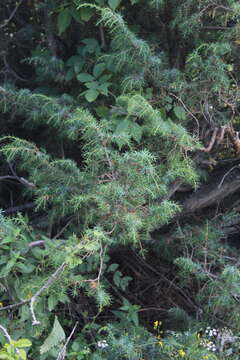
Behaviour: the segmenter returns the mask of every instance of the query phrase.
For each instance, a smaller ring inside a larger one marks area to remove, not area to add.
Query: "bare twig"
[[[19,307],[29,303],[30,302],[30,298],[29,300],[25,300],[15,304],[7,305],[9,306],[0,307],[0,312],[3,311],[7,310],[11,310]]]
[[[15,176],[5,175],[7,176],[2,176],[0,177],[0,181],[3,180],[11,179],[16,180],[16,177]]]
[[[179,101],[190,116],[196,121],[197,125],[197,136],[199,139],[199,128],[200,130],[199,122],[195,115],[190,111],[182,100],[182,99],[175,95],[176,94],[170,93],[170,95],[174,97]]]
[[[0,324],[0,329],[3,331],[4,335],[9,342],[9,344],[12,340],[6,328],[5,328],[1,325]]]
[[[23,177],[19,177],[16,173],[11,164],[11,163],[8,162],[9,167],[15,179],[17,180],[25,186],[30,188],[35,189],[37,188],[36,185],[30,182],[24,178]]]
[[[222,185],[225,179],[232,171],[233,170],[238,167],[240,166],[238,165],[236,165],[230,169],[223,177],[220,183],[219,183],[218,187],[219,189]]]
[[[12,75],[17,79],[21,81],[28,82],[28,80],[24,78],[23,78],[16,73],[11,67],[8,62],[7,59],[6,55],[4,55],[2,56],[5,68],[5,71],[10,73]]]
[[[30,311],[32,316],[33,322],[32,320],[32,325],[37,325],[41,323],[36,319],[36,318],[33,307],[36,300],[42,293],[43,292],[51,286],[53,282],[57,280],[59,276],[64,270],[66,266],[66,263],[62,263],[60,267],[53,273],[45,284],[34,294],[30,300]]]
[[[71,218],[66,224],[53,238],[53,239],[57,239],[66,229],[71,223],[73,220],[73,218]]]
[[[105,37],[104,30],[103,26],[100,26],[100,32],[101,42],[101,46],[104,50],[106,47],[106,42]]]
[[[38,241],[33,241],[29,243],[28,242],[28,247],[31,248],[39,246],[41,246],[45,245],[46,240],[45,242],[45,240],[36,240]]]
[[[28,202],[30,203],[26,203],[26,204],[13,207],[11,207],[5,210],[3,210],[4,214],[10,214],[12,213],[21,211],[27,209],[32,208],[36,205],[35,204],[34,202]]]
[[[205,30],[226,30],[230,28],[226,26],[204,26],[199,29],[202,30],[202,29]]]
[[[210,142],[207,148],[202,148],[201,150],[205,152],[210,152],[212,149],[215,143],[216,138],[218,130],[218,128],[215,128],[212,135]]]
[[[11,14],[9,18],[4,21],[3,24],[0,25],[0,29],[4,27],[12,20],[18,9],[23,2],[23,0],[20,0],[17,4],[15,8]]]
[[[3,331],[4,335],[10,344],[12,341],[12,340],[6,328],[5,328],[1,325],[0,324],[0,329]],[[15,350],[18,355],[20,353],[18,348],[16,347],[15,346]]]
[[[64,360],[66,354],[66,350],[67,346],[73,335],[78,325],[78,321],[77,321],[65,343],[62,348],[59,352],[57,358],[57,360]]]
[[[99,286],[101,275],[102,275],[103,263],[104,258],[103,253],[105,249],[103,249],[102,244],[100,244],[101,248],[99,256],[100,260],[100,266],[98,275],[97,280]]]
[[[41,323],[36,319],[36,318],[33,307],[36,300],[41,294],[51,286],[53,282],[57,280],[60,275],[64,270],[66,266],[66,263],[62,263],[60,267],[53,273],[45,284],[29,299],[16,304],[9,305],[4,307],[0,307],[0,312],[6,310],[8,310],[16,308],[29,303],[30,305],[30,310],[32,317],[32,325],[37,325]]]
[[[221,132],[218,140],[218,144],[219,144],[223,141],[225,133],[227,126],[225,125],[223,126],[221,126]]]
[[[100,280],[102,273],[103,266],[104,254],[103,254],[106,248],[106,245],[104,249],[102,246],[102,244],[99,246],[101,246],[100,255],[99,253],[100,265],[98,275],[97,277],[93,279],[89,279],[83,280],[83,282],[87,282],[91,283],[96,284],[96,287],[99,286],[100,282]]]

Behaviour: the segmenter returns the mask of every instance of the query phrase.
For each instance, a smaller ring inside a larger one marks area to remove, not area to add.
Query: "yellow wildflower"
[[[0,303],[0,307],[3,307],[3,303],[1,301]]]
[[[208,357],[210,356],[207,355],[203,356],[203,358],[204,360],[208,360],[210,358]]]
[[[179,349],[181,350],[178,350],[178,353],[180,357],[184,357],[186,354],[186,353],[183,349]]]
[[[154,329],[157,329],[160,325],[161,327],[162,322],[157,320],[154,322]]]
[[[164,341],[160,340],[158,341],[158,345],[160,345],[162,347],[163,346],[163,342]]]
[[[157,329],[159,324],[159,321],[157,319],[154,323],[154,329]]]

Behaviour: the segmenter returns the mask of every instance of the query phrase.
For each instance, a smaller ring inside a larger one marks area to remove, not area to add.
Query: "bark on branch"
[[[182,206],[183,210],[180,216],[184,216],[190,213],[193,213],[202,209],[210,206],[215,204],[220,201],[221,201],[227,197],[240,189],[240,178],[231,182],[225,183],[219,188],[218,183],[210,186],[203,186],[189,199],[184,202]]]

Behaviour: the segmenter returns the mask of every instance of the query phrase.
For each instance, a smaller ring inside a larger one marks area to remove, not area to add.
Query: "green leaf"
[[[85,83],[85,86],[90,89],[98,89],[99,85],[100,84],[96,81],[91,81],[93,82],[89,82]]]
[[[104,83],[111,78],[111,75],[104,75],[102,76],[97,80],[101,83]]]
[[[75,56],[71,56],[67,61],[66,64],[67,66],[71,66],[71,67],[79,63],[82,63],[83,61],[82,57],[77,55],[73,55]]]
[[[122,0],[108,0],[108,3],[111,9],[115,11],[118,6],[120,5],[121,1]]]
[[[58,320],[57,316],[55,316],[54,324],[51,332],[47,338],[45,340],[43,344],[40,348],[40,353],[43,354],[47,352],[56,346],[66,338],[64,331],[61,325]]]
[[[14,346],[20,348],[31,347],[32,344],[30,340],[28,339],[23,338],[21,339],[20,339],[14,342]]]
[[[57,20],[57,23],[59,34],[61,34],[66,31],[66,30],[69,26],[70,25],[72,16],[70,10],[67,8],[63,10],[59,13]]]
[[[1,241],[0,245],[1,243],[1,245],[10,243],[14,241],[14,237],[12,236],[7,236],[2,240]]]
[[[19,355],[22,360],[26,360],[27,359],[27,355],[25,350],[21,349],[19,351]]]
[[[5,266],[3,266],[0,272],[0,278],[2,277],[6,277],[10,272],[14,266],[17,260],[17,259],[20,255],[20,253],[16,253],[14,258],[11,258]]]
[[[98,78],[103,72],[104,71],[106,67],[104,63],[99,63],[101,64],[96,64],[93,69],[93,73],[94,77]]]
[[[106,82],[106,83],[101,84],[98,89],[99,90],[101,94],[106,95],[108,95],[108,88],[111,84],[110,82]]]
[[[77,72],[77,74],[82,70],[84,63],[84,61],[80,62],[74,65],[74,70],[76,74]]]
[[[183,107],[179,106],[175,106],[174,108],[174,112],[176,116],[179,120],[185,120],[186,118],[186,113]]]
[[[84,8],[80,8],[80,16],[83,21],[87,21],[90,20],[90,19],[93,15],[94,14],[94,10],[90,8],[86,7],[82,7]]]
[[[12,360],[13,359],[11,355],[8,355],[5,351],[5,350],[2,351],[1,349],[0,354],[0,360]]]
[[[114,274],[113,279],[114,284],[118,287],[120,286],[121,280],[121,276],[122,276],[121,272],[117,270]]]
[[[94,38],[86,38],[82,40],[82,44],[83,43],[88,46],[97,47],[99,45],[97,40]]]
[[[81,18],[81,14],[80,10],[76,9],[75,7],[71,7],[71,14],[75,21],[82,24],[83,22]]]
[[[136,4],[140,2],[140,0],[130,0],[130,1],[132,5]]]
[[[94,78],[92,75],[85,73],[81,73],[77,75],[77,79],[81,82],[89,82],[95,79]]]
[[[35,267],[36,266],[32,266],[34,265],[28,263],[28,265],[22,263],[18,263],[17,262],[16,267],[20,272],[24,274],[28,274],[34,271]]]
[[[107,107],[103,106],[98,106],[100,107],[95,108],[95,110],[98,116],[101,117],[107,117],[109,114],[109,109]]]
[[[94,89],[89,89],[91,90],[87,90],[85,93],[85,97],[88,102],[93,102],[98,97],[99,93],[98,91]]]
[[[119,264],[113,263],[108,267],[108,268],[106,272],[114,272],[119,266]]]
[[[65,79],[67,82],[72,80],[75,76],[75,74],[73,70],[74,69],[69,69],[66,74]]]
[[[58,303],[58,299],[59,300],[57,296],[55,295],[50,295],[48,299],[48,310],[50,311],[54,310],[54,309]]]

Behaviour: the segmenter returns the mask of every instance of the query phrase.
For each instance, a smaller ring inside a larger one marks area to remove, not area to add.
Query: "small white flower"
[[[105,348],[109,346],[107,342],[105,341],[107,340],[101,340],[103,341],[98,341],[97,344],[98,347],[101,348]]]

